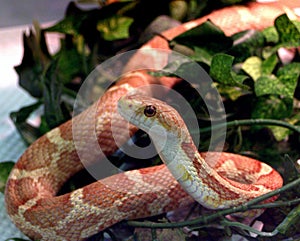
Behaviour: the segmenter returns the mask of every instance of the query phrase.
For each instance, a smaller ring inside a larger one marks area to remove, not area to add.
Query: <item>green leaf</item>
[[[195,70],[195,65],[197,65],[198,64],[193,61],[182,63],[180,63],[176,61],[172,61],[166,65],[163,69],[162,72],[157,72],[163,74],[163,76],[175,77],[179,77],[178,76],[184,79],[195,80],[195,81],[200,77],[196,75]],[[157,76],[155,73],[154,71],[154,75]],[[204,85],[203,88],[205,88]]]
[[[277,71],[277,75],[280,80],[285,84],[285,87],[286,97],[293,97],[296,89],[300,74],[300,63],[298,62],[293,62],[282,67]]]
[[[286,128],[278,126],[271,126],[269,127],[272,132],[274,136],[277,141],[282,141],[290,134],[290,130]]]
[[[270,94],[284,96],[289,98],[293,98],[293,97],[299,76],[300,72],[300,63],[294,63],[287,65],[278,70],[277,74],[277,78],[275,75],[264,75],[258,78],[255,84],[255,92],[257,96],[261,96]]]
[[[63,20],[62,20],[58,22],[54,25],[45,29],[45,31],[52,32],[57,32],[65,34],[73,35],[78,35],[82,33],[82,25],[85,24],[89,25],[89,27],[93,26],[95,20],[94,19],[97,15],[98,11],[94,9],[85,11],[78,8],[76,4],[74,2],[70,2],[66,10],[66,15]]]
[[[279,37],[278,32],[277,32],[275,27],[274,26],[270,26],[272,27],[269,27],[263,30],[262,33],[264,36],[267,43],[278,43],[279,39]]]
[[[263,48],[265,44],[265,40],[264,36],[261,32],[253,30],[249,30],[233,35],[232,37],[234,41],[233,46],[227,53],[228,54],[235,56],[235,62],[239,63],[244,61],[247,58],[254,55],[260,56],[261,54],[262,48]]]
[[[69,83],[75,78],[80,76],[84,77],[85,76],[85,72],[84,68],[86,63],[84,63],[84,57],[85,53],[79,53],[77,49],[75,46],[69,47],[67,47],[62,43],[63,46],[56,56],[57,65],[57,69],[58,69],[57,73],[59,77],[59,81],[65,84]]]
[[[9,174],[15,163],[11,161],[9,162],[0,162],[0,192],[4,193],[5,187]]]
[[[297,81],[297,78],[299,78],[300,72],[300,63],[298,62],[295,62],[288,64],[282,67],[278,70],[277,75],[280,77],[285,76],[289,76],[289,78],[295,78],[296,81],[295,82]]]
[[[250,58],[246,59],[242,66],[242,68],[245,72],[251,76],[254,81],[255,81],[264,75],[271,75],[279,61],[277,56],[278,55],[274,54],[270,56],[265,60],[263,62],[262,59],[256,56],[248,57]]]
[[[285,46],[299,46],[300,44],[300,34],[299,30],[295,24],[290,20],[286,14],[284,14],[280,16],[275,20],[275,27],[279,35],[279,42],[285,44]]]
[[[269,96],[262,96],[257,99],[253,107],[251,116],[255,119],[282,119],[290,116],[292,112],[293,108],[293,99],[289,98],[280,98],[277,96],[271,95],[267,95]]]
[[[51,129],[55,127],[69,119],[70,119],[70,114],[67,110],[65,106],[63,104],[61,98],[63,85],[62,84],[59,80],[57,71],[57,67],[58,61],[54,61],[49,68],[45,76],[44,81],[44,87],[43,91],[44,101],[44,108],[45,118],[48,125],[49,129]]]
[[[257,96],[261,96],[271,94],[280,94],[281,90],[282,84],[279,79],[275,76],[274,75],[271,75],[267,76],[262,76],[258,78],[255,84],[255,92]],[[278,84],[281,85],[281,86],[278,86]]]
[[[68,16],[54,25],[45,29],[45,31],[50,32],[55,32],[67,34],[72,35],[79,35],[80,33],[80,26],[81,22],[84,18],[81,16]]]
[[[246,87],[243,83],[248,77],[244,75],[239,75],[233,72],[232,70],[232,66],[234,59],[234,57],[226,54],[215,54],[213,58],[211,64],[210,72],[210,76],[218,82],[222,84],[233,86],[237,86],[245,88]]]
[[[274,70],[279,61],[279,60],[276,54],[273,54],[263,61],[261,67],[261,71],[263,75],[270,75]]]
[[[44,32],[38,32],[41,30],[37,29],[35,34],[32,29],[29,34],[30,35],[23,34],[23,43],[24,51],[23,58],[21,64],[15,67],[15,69],[19,76],[19,85],[27,91],[34,97],[42,97],[42,76],[45,70],[50,65],[51,57],[46,46],[45,35],[44,37]]]
[[[31,105],[23,107],[18,111],[16,112],[12,112],[10,115],[11,118],[15,124],[19,124],[25,122],[33,111],[35,111],[41,104],[41,102],[39,101]]]
[[[37,108],[39,108],[43,102],[39,101],[31,105],[24,107],[23,107],[19,110],[15,112],[10,112],[10,117],[14,123],[18,131],[23,139],[28,145],[30,144],[38,138],[41,134],[38,128],[36,128],[26,122],[29,117],[33,111],[34,112]]]
[[[298,21],[292,21],[287,17],[288,16],[284,14],[276,18],[275,22],[275,26],[271,27],[268,28],[263,31],[263,33],[268,43],[272,43],[272,46],[266,46],[263,50],[263,55],[264,57],[268,57],[271,55],[276,54],[277,50],[283,47],[286,48],[292,48],[299,47],[300,45],[300,25]]]
[[[199,48],[198,46],[194,46],[194,51],[195,51],[193,55],[191,56],[190,57],[195,61],[199,63],[203,63],[209,66],[211,65],[212,57],[213,59],[213,54],[209,51],[203,48]]]
[[[300,21],[296,20],[293,20],[292,22],[298,30],[299,32],[300,30]]]
[[[110,41],[128,38],[129,36],[129,28],[132,23],[133,23],[133,19],[129,17],[117,15],[115,15],[110,18],[101,20],[97,23],[97,29],[105,40]]]
[[[242,68],[245,72],[251,76],[254,81],[256,81],[260,76],[261,78],[261,72],[262,72],[261,68],[262,64],[262,60],[258,57],[257,56],[253,56],[251,57],[250,57],[243,63]]]
[[[217,88],[221,95],[226,97],[233,101],[237,100],[240,97],[245,94],[246,94],[246,91],[241,88],[229,86],[223,85],[217,85]]]
[[[172,40],[170,44],[172,49],[172,45],[179,44],[185,45],[193,48],[197,47],[205,50],[212,54],[215,53],[222,52],[227,50],[231,47],[233,42],[231,38],[226,36],[222,30],[218,27],[208,20],[204,23],[176,37]]]

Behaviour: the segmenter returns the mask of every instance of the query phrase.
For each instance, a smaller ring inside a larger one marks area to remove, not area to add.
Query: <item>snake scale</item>
[[[65,181],[83,168],[73,141],[72,126],[78,122],[82,127],[82,143],[89,143],[91,137],[85,133],[85,128],[90,128],[92,122],[96,122],[95,131],[104,155],[109,155],[115,152],[117,148],[112,137],[110,123],[113,119],[120,132],[121,137],[128,132],[124,127],[127,122],[120,116],[116,118],[118,100],[136,87],[149,85],[153,83],[172,86],[175,80],[155,77],[148,75],[146,71],[135,71],[121,77],[120,81],[102,96],[100,105],[94,104],[84,112],[41,137],[28,148],[20,158],[14,167],[7,182],[5,193],[6,209],[12,220],[19,229],[30,238],[38,240],[84,240],[90,236],[124,219],[135,219],[160,214],[191,203],[195,200],[182,189],[189,190],[189,176],[185,177],[186,185],[182,188],[164,165],[152,167],[120,173],[106,178],[74,191],[60,196],[55,196]],[[215,169],[206,173],[206,178],[201,177],[200,170],[208,170],[200,154],[194,149],[183,143],[180,148],[184,157],[189,157],[193,165],[194,171],[206,189],[202,195],[196,194],[192,195],[205,206],[211,208],[225,207],[235,205],[281,186],[283,181],[277,172],[263,163],[250,158],[228,153],[222,153]],[[228,35],[247,29],[262,29],[273,24],[274,19],[281,14],[291,10],[279,3],[263,4],[253,2],[245,6],[235,6],[217,10],[202,18],[178,26],[163,33],[166,38],[171,39],[185,31],[200,24],[209,19],[223,30]],[[248,175],[253,175],[255,184],[251,185],[230,181],[226,176],[226,170],[229,166]],[[141,48],[157,48],[168,49],[168,43],[160,37],[155,37]],[[137,129],[132,124],[129,131],[131,136]],[[142,61],[143,65],[149,61],[159,61],[147,56],[147,61]],[[132,61],[139,62],[138,56],[133,56]],[[223,179],[217,172],[225,174]],[[83,145],[87,150],[89,145]],[[97,113],[95,118],[92,113]],[[92,149],[89,155],[93,155]],[[155,106],[155,102],[150,105]],[[156,120],[161,121],[161,117]]]

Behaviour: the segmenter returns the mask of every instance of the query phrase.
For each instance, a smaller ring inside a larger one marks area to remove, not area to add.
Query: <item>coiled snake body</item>
[[[89,143],[91,137],[84,132],[96,121],[95,129],[99,143],[105,155],[112,154],[117,148],[112,137],[110,123],[112,119],[119,128],[121,137],[127,131],[123,128],[127,123],[122,117],[116,117],[117,107],[117,101],[134,88],[155,83],[172,86],[172,80],[166,80],[152,77],[144,71],[137,71],[122,77],[118,84],[108,90],[102,98],[100,105],[94,104],[87,110],[73,119],[48,133],[31,145],[20,158],[13,169],[8,180],[5,193],[5,199],[7,211],[14,223],[30,238],[41,240],[82,240],[124,219],[133,219],[150,216],[169,211],[193,202],[193,198],[188,195],[178,183],[164,165],[126,172],[109,177],[67,194],[60,196],[55,196],[64,182],[83,167],[73,142],[72,127],[75,123],[81,123],[82,143]],[[208,208],[221,208],[235,205],[282,186],[282,180],[278,173],[268,166],[260,162],[249,158],[227,153],[222,153],[214,171],[208,167],[195,148],[190,146],[188,136],[178,147],[182,156],[190,159],[189,165],[190,170],[183,169],[178,175],[178,179],[183,183],[185,190],[190,191],[199,202]],[[272,24],[276,17],[288,10],[281,5],[252,3],[245,7],[232,7],[216,11],[205,17],[167,31],[163,35],[170,39],[179,34],[203,22],[208,18],[218,25],[229,35],[239,31],[251,28],[261,29]],[[216,173],[225,173],[229,165],[246,175],[252,175],[253,185],[238,183]],[[152,41],[146,44],[143,48],[168,48],[166,42],[156,36]],[[192,172],[201,183],[196,185],[190,178]],[[160,105],[147,103],[146,105],[156,106],[157,114],[160,110]],[[130,125],[131,135],[137,128]],[[153,99],[145,99],[151,103]],[[126,103],[125,98],[120,101]],[[174,131],[171,127],[168,131]],[[90,155],[94,155],[92,149]],[[158,123],[162,120],[157,118]],[[88,145],[83,146],[88,149]]]

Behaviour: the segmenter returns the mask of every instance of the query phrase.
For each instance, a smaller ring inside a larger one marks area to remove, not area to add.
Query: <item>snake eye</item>
[[[149,117],[153,117],[156,113],[156,107],[152,105],[149,105],[145,107],[144,112],[145,116]]]

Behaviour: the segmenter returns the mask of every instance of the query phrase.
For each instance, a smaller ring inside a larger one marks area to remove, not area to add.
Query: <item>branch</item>
[[[275,202],[276,204],[269,203],[257,205],[255,205],[261,202],[288,190],[299,185],[300,185],[300,178],[299,178],[291,182],[278,189],[255,198],[239,206],[221,210],[212,214],[199,217],[195,219],[181,222],[173,223],[157,223],[151,222],[127,221],[127,224],[131,226],[143,228],[159,229],[166,228],[181,228],[187,226],[193,226],[195,225],[211,223],[211,222],[227,215],[239,212],[244,212],[251,209],[276,207],[283,206],[288,204],[292,204],[299,203],[300,199],[285,202],[279,201],[281,202]]]

